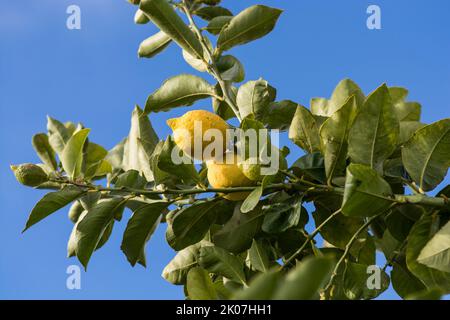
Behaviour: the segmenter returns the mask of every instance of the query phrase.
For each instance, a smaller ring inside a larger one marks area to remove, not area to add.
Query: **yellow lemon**
[[[237,155],[233,155],[233,159],[232,163],[229,163],[225,160],[228,158],[226,153],[224,156],[223,162],[219,162],[215,160],[208,161],[207,164],[208,171],[207,176],[209,182],[213,188],[222,188],[241,187],[252,186],[256,183],[252,181],[245,176],[239,167],[239,159]],[[244,200],[248,196],[250,192],[238,192],[236,193],[230,193],[224,196],[224,198],[233,201],[237,201]]]
[[[176,144],[186,155],[199,160],[208,160],[212,158],[208,155],[204,156],[203,154],[205,150],[209,153],[205,148],[212,143],[211,147],[216,146],[218,148],[211,152],[211,156],[214,157],[217,150],[217,154],[222,154],[225,152],[227,145],[227,130],[229,127],[225,121],[216,114],[203,110],[194,110],[186,113],[181,117],[167,120],[167,124],[173,131],[173,139]],[[195,152],[194,148],[201,148],[200,152]],[[201,145],[195,145],[196,142]]]

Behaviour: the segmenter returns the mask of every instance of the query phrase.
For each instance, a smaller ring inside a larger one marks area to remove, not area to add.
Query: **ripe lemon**
[[[224,188],[239,187],[252,186],[256,183],[252,181],[245,176],[239,167],[239,159],[237,155],[233,155],[234,163],[227,163],[226,161],[227,157],[224,154],[224,161],[221,163],[215,160],[208,161],[207,164],[208,171],[207,176],[209,182],[213,188]],[[230,193],[224,196],[224,198],[233,201],[237,201],[244,200],[248,196],[250,192],[238,192],[236,193]]]
[[[222,148],[221,152],[216,152],[222,154],[226,151],[227,143],[227,130],[229,127],[225,121],[216,114],[203,110],[194,110],[186,113],[181,117],[167,120],[167,124],[173,131],[173,137],[176,144],[186,155],[199,160],[209,160],[210,156],[203,159],[203,152],[207,146],[215,141],[216,137],[212,131],[208,132],[213,134],[213,138],[211,140],[205,139],[205,133],[211,129],[216,129],[222,143],[220,144]],[[201,135],[201,136],[197,137],[197,141],[200,141],[202,149],[200,154],[195,154],[194,147],[201,147],[194,145],[195,135]],[[194,130],[197,124],[198,129],[201,124],[201,130]],[[215,157],[215,152],[213,151],[211,156]]]

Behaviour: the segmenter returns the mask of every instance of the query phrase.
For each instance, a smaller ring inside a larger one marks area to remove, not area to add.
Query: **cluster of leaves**
[[[316,98],[311,100],[309,109],[291,101],[276,101],[276,89],[263,79],[249,81],[237,86],[246,79],[243,65],[237,58],[224,52],[268,34],[274,27],[282,11],[260,5],[248,8],[236,15],[220,5],[220,0],[185,0],[179,3],[165,0],[132,0],[138,7],[135,18],[136,23],[153,22],[161,31],[142,42],[139,48],[139,57],[154,57],[174,41],[182,50],[186,62],[199,71],[211,74],[217,83],[211,84],[199,76],[183,74],[166,80],[161,87],[148,97],[144,111],[137,106],[133,111],[129,136],[108,152],[88,139],[89,129],[49,118],[47,134],[38,134],[33,139],[33,144],[49,176],[49,181],[38,187],[53,189],[33,209],[26,226],[28,228],[54,212],[72,203],[69,215],[75,224],[68,245],[68,256],[76,256],[86,268],[94,251],[107,242],[116,221],[120,221],[126,208],[133,211],[124,233],[121,248],[130,263],[146,265],[145,247],[155,229],[162,223],[167,224],[166,239],[177,253],[161,274],[170,283],[183,286],[188,299],[314,299],[373,299],[386,290],[390,282],[402,298],[438,297],[450,291],[450,186],[432,196],[426,195],[442,182],[450,165],[450,118],[426,126],[420,121],[421,105],[406,100],[408,92],[405,88],[382,85],[366,97],[357,84],[347,79],[339,83],[330,99]],[[160,141],[149,120],[148,114],[188,105],[205,98],[211,98],[213,110],[224,119],[237,118],[243,128],[262,128],[288,130],[290,139],[305,152],[284,174],[281,184],[263,180],[261,184],[247,189],[252,192],[242,204],[228,201],[218,194],[208,198],[216,190],[207,188],[206,169],[203,165],[200,170],[191,164],[173,164],[171,154],[176,146],[170,137]],[[377,249],[385,255],[388,264],[380,271],[380,286],[370,290],[367,284],[369,266],[376,264]],[[312,218],[317,229],[308,233],[305,227]],[[315,212],[307,213],[305,203],[314,204]],[[319,234],[325,241],[323,246],[318,245],[314,237]],[[94,184],[95,180],[105,178],[107,187]],[[188,17],[188,26],[178,14],[177,9]],[[203,28],[197,27],[196,18],[206,21]],[[217,37],[215,45],[202,31]]]

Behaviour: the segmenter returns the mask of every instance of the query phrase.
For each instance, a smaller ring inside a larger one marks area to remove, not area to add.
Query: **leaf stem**
[[[181,6],[187,17],[189,21],[191,27],[194,32],[198,38],[207,56],[207,61],[202,57],[204,61],[208,66],[208,72],[216,79],[220,86],[223,94],[223,101],[227,103],[233,111],[240,123],[242,120],[238,108],[231,98],[229,94],[228,87],[226,83],[222,78],[218,69],[214,56],[204,38],[200,29],[196,24],[194,20],[187,4],[185,0],[183,0],[183,5]]]

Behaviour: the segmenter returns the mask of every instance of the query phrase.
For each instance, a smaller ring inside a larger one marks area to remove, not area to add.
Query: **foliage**
[[[405,88],[382,85],[366,96],[356,83],[347,78],[338,84],[330,99],[313,98],[309,109],[290,100],[276,101],[276,88],[263,79],[254,79],[239,85],[245,78],[244,66],[237,58],[225,52],[268,35],[283,11],[260,5],[252,6],[235,15],[216,0],[184,0],[180,2],[161,0],[133,0],[132,4],[139,5],[134,20],[141,25],[152,21],[161,31],[143,41],[139,47],[139,57],[155,57],[173,42],[181,48],[186,62],[198,71],[210,74],[215,81],[211,83],[199,76],[184,74],[170,78],[148,97],[144,110],[137,106],[133,110],[129,135],[109,152],[88,139],[89,131],[81,125],[48,118],[47,133],[40,133],[33,137],[33,145],[42,163],[26,172],[29,185],[50,190],[35,206],[26,224],[27,229],[53,213],[72,204],[69,214],[74,226],[68,245],[68,255],[77,257],[86,268],[94,252],[107,242],[115,223],[121,220],[126,209],[132,211],[124,233],[121,248],[131,265],[146,265],[145,247],[156,228],[166,226],[166,239],[177,253],[161,275],[174,285],[184,285],[187,299],[372,299],[382,293],[390,283],[403,298],[438,297],[450,291],[450,204],[450,185],[433,196],[426,193],[435,189],[445,177],[450,163],[450,118],[427,125],[420,122],[421,105],[406,100],[408,92]],[[243,185],[209,187],[207,167],[172,163],[170,155],[177,146],[171,137],[161,140],[150,124],[149,114],[189,105],[206,98],[212,99],[213,110],[225,120],[236,118],[244,129],[249,127],[288,130],[290,139],[305,152],[294,150],[299,159],[275,176]],[[380,285],[374,289],[368,286],[368,268],[376,262],[376,249],[385,255],[387,263],[380,271]],[[247,199],[239,202],[226,200],[234,193]],[[312,203],[316,210],[309,214],[305,208],[305,203]],[[308,232],[305,225],[313,220],[316,228]],[[322,246],[314,240],[319,235],[325,240]],[[188,24],[181,18],[180,13],[187,17]],[[215,46],[209,37],[216,37]]]

